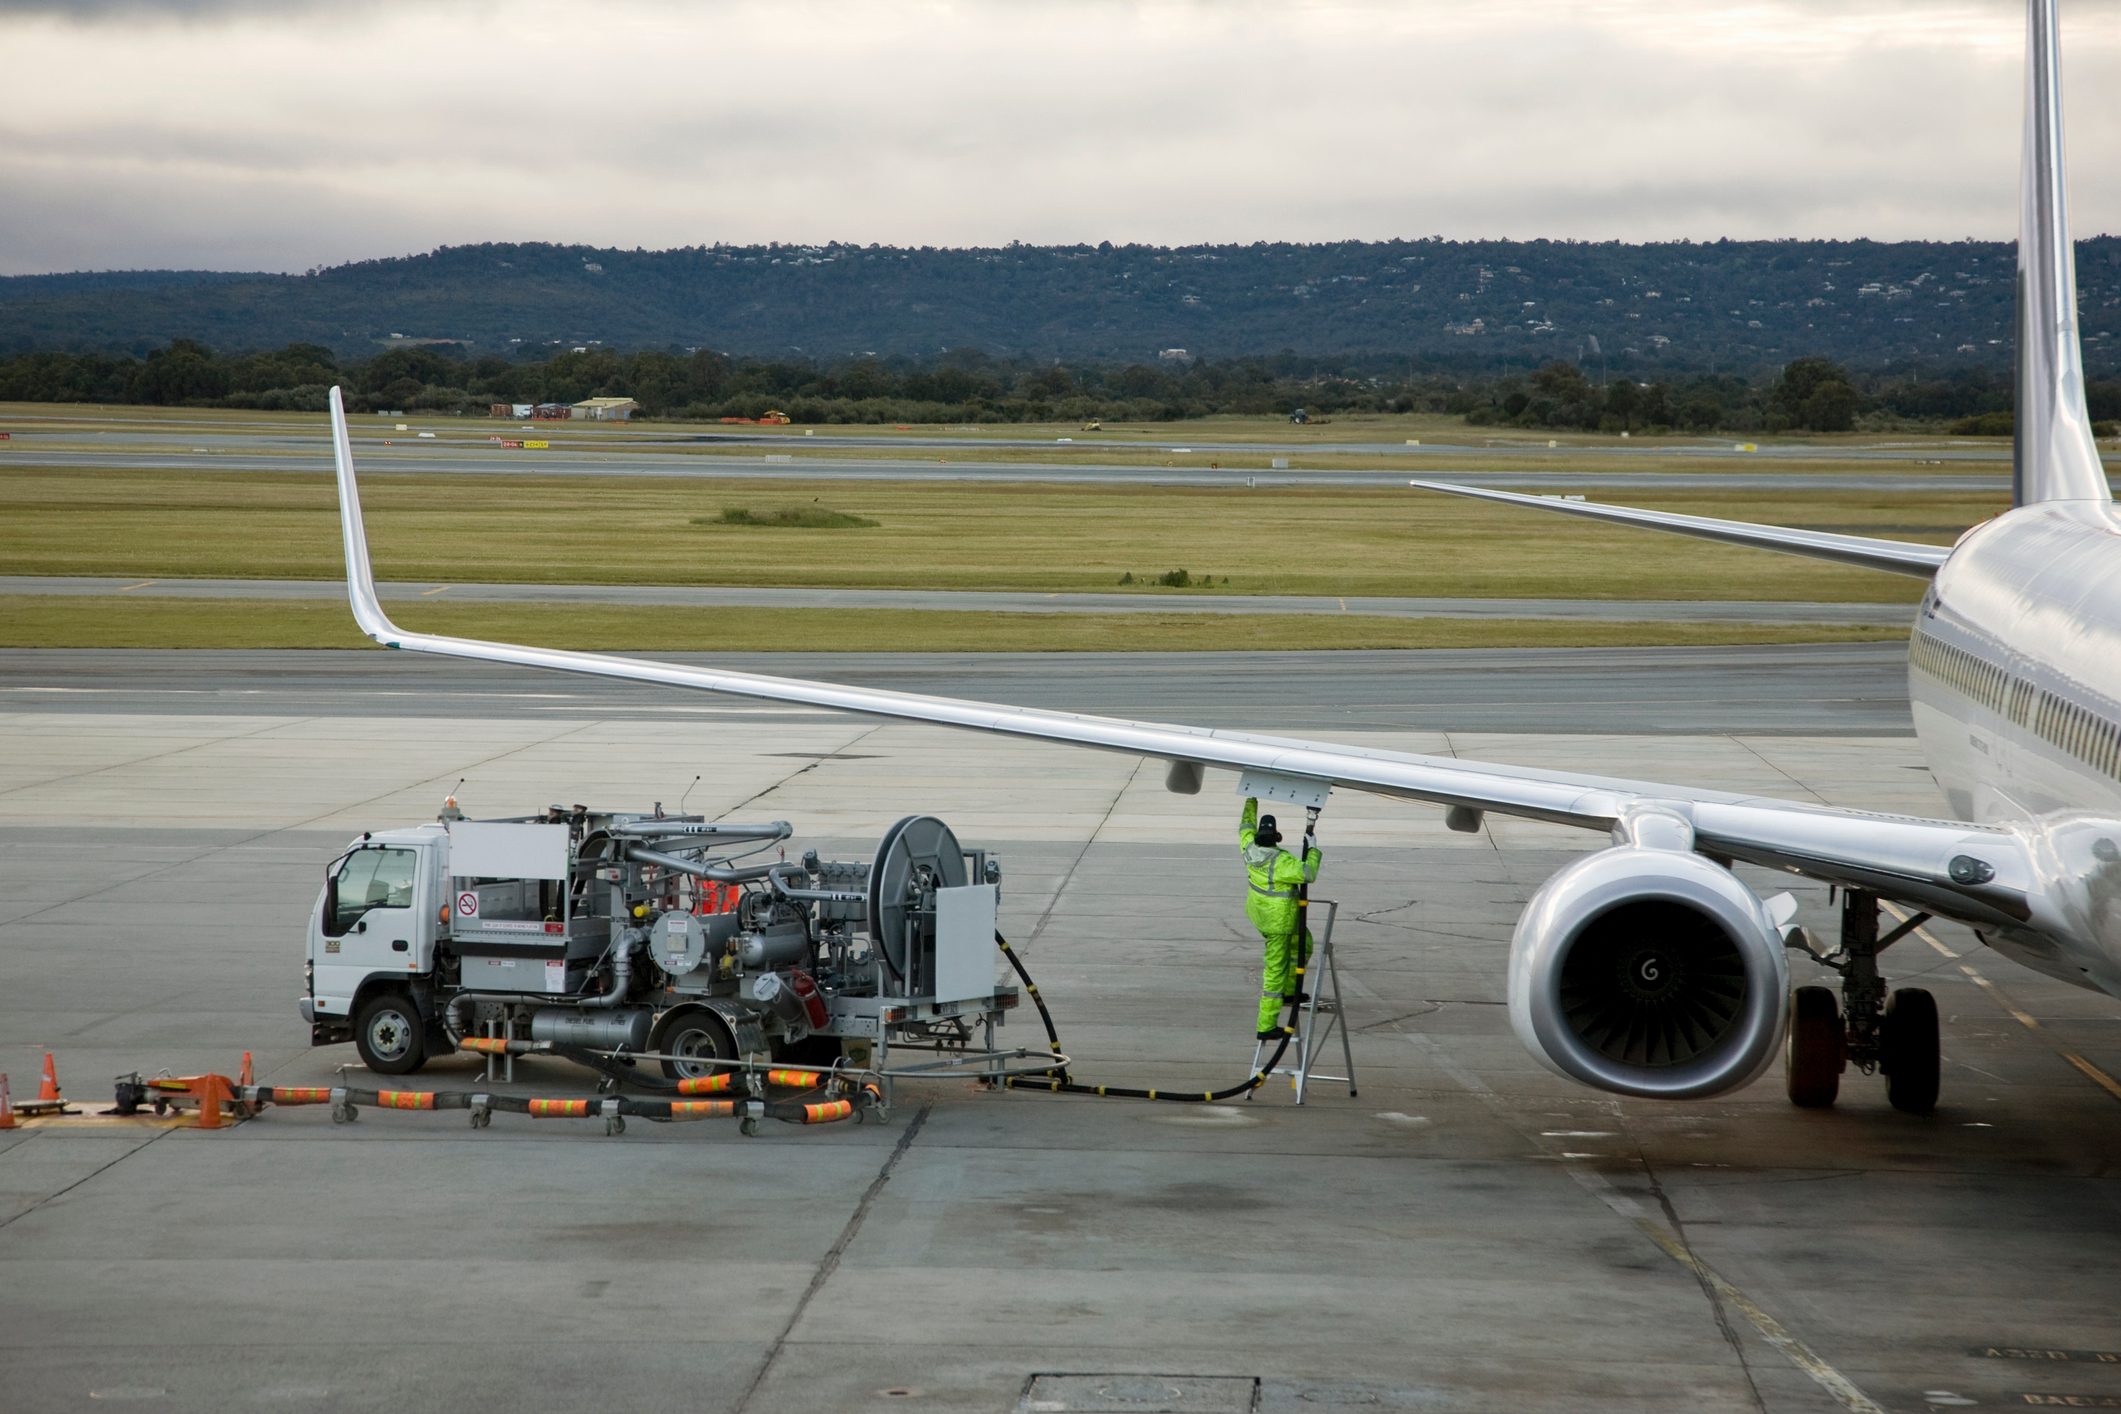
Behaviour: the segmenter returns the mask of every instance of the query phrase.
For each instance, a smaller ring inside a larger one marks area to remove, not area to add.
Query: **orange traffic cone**
[[[255,1086],[252,1052],[246,1050],[243,1055],[239,1078],[239,1085],[246,1087]]]
[[[9,1094],[7,1078],[4,1073],[0,1073],[0,1130],[10,1130],[17,1127],[16,1121]]]
[[[38,1098],[41,1101],[64,1101],[56,1075],[53,1053],[46,1051]]]

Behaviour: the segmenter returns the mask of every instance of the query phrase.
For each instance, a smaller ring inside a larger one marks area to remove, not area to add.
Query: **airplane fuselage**
[[[2041,841],[2048,882],[2069,923],[2064,936],[2026,930],[1983,934],[1993,947],[2049,975],[2121,996],[2121,517],[2110,503],[2063,501],[2016,508],[1966,532],[1924,596],[1910,642],[1910,698],[1915,730],[1936,779],[1959,818],[2024,830]]]

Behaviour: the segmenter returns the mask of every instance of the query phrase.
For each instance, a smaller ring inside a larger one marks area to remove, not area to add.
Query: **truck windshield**
[[[356,850],[346,857],[336,877],[335,906],[325,925],[326,936],[340,936],[371,909],[412,907],[418,853],[410,849],[373,847]]]

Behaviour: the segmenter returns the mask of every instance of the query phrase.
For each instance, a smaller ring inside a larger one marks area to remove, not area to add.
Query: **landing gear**
[[[1808,986],[1794,992],[1786,1061],[1788,1095],[1793,1103],[1808,1108],[1830,1107],[1837,1097],[1840,1075],[1851,1062],[1864,1073],[1884,1073],[1889,1103],[1903,1112],[1925,1115],[1934,1111],[1939,1091],[1940,1053],[1938,1014],[1932,995],[1916,987],[1889,991],[1877,967],[1877,955],[1927,921],[1930,915],[1917,913],[1881,939],[1878,929],[1878,898],[1865,890],[1843,890],[1839,947],[1814,959],[1842,976],[1842,1000],[1838,1009],[1829,988]]]
[[[1940,1085],[1940,1044],[1938,1011],[1932,995],[1924,989],[1905,988],[1894,991],[1887,1004],[1880,1029],[1881,1055],[1880,1066],[1887,1078],[1889,1099],[1894,1108],[1923,1116],[1935,1110]]]
[[[1786,1049],[1787,1093],[1792,1103],[1805,1108],[1825,1108],[1833,1106],[1847,1061],[1846,1034],[1838,1005],[1829,987],[1807,986],[1795,990]]]

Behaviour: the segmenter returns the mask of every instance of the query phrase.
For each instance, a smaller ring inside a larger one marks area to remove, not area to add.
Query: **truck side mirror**
[[[334,875],[327,878],[324,891],[322,927],[328,937],[337,925],[338,903],[339,899],[338,878]]]

